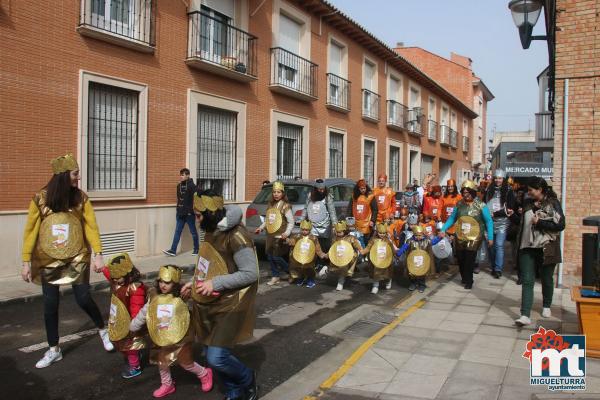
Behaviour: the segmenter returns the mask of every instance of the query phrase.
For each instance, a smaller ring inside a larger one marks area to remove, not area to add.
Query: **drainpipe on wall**
[[[561,201],[563,210],[566,211],[566,186],[568,139],[568,117],[569,79],[565,79],[564,83],[563,106],[563,131],[562,154],[561,185]],[[563,230],[560,237],[560,249],[563,260],[559,265],[558,272],[557,287],[562,287],[563,279],[564,249],[564,239],[565,233]]]

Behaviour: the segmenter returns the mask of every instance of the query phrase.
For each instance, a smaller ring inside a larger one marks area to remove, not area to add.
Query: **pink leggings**
[[[206,374],[207,370],[196,362],[192,364],[188,365],[181,365],[181,367],[190,372],[194,374],[199,378],[201,378]],[[170,367],[159,367],[159,369],[161,380],[161,384],[167,386],[171,386],[173,383],[170,371]]]
[[[138,350],[131,350],[122,352],[126,355],[128,363],[130,367],[136,368],[140,367],[140,363],[139,352]]]

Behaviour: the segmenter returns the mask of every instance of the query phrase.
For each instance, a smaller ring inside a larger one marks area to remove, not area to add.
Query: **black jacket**
[[[547,209],[552,208],[560,217],[556,223],[554,221],[546,220],[539,220],[533,227],[533,229],[551,232],[562,232],[565,228],[565,217],[559,200],[555,198],[549,198],[542,201],[540,209],[537,207],[532,199],[525,200],[523,207],[523,213],[521,217],[521,225],[517,241],[518,246],[520,247],[521,240],[521,236],[523,233],[523,222],[524,214],[529,210],[533,210],[534,212],[541,209]],[[543,265],[547,265],[556,264],[562,262],[562,256],[560,250],[560,241],[557,239],[546,244],[543,248]]]
[[[181,182],[177,185],[177,216],[185,216],[193,214],[193,197],[196,190],[196,186],[193,181],[190,177],[188,180]]]
[[[492,213],[492,217],[497,218],[504,217],[508,217],[504,209],[511,209],[515,211],[516,203],[516,197],[513,191],[504,181],[500,189],[500,195],[501,209],[497,211]],[[485,203],[489,202],[493,198],[495,190],[495,184],[488,185],[485,195]]]

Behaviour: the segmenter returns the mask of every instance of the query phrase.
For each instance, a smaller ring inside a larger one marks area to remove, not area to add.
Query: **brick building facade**
[[[25,0],[16,2],[0,2],[0,119],[3,133],[0,143],[0,239],[0,277],[17,273],[20,262],[21,235],[30,198],[50,179],[49,159],[67,152],[76,154],[82,170],[81,187],[92,197],[106,248],[132,251],[138,256],[157,254],[171,242],[174,225],[175,188],[180,168],[188,165],[195,179],[223,190],[229,202],[245,205],[253,199],[263,180],[284,176],[318,177],[341,176],[356,179],[367,175],[372,182],[379,171],[386,171],[398,189],[411,178],[421,178],[423,155],[437,161],[431,164],[431,171],[456,177],[459,171],[470,171],[473,151],[458,138],[473,136],[473,122],[478,116],[470,104],[413,65],[326,1],[248,0],[131,1],[67,0],[44,2]],[[442,111],[456,116],[442,125]],[[184,238],[182,246],[189,247],[189,238]]]

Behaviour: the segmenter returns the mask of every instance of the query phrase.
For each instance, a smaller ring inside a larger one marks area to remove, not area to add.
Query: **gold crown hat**
[[[300,229],[312,230],[312,223],[308,220],[304,219],[306,220],[302,220],[300,224]]]
[[[337,223],[336,222],[335,228],[336,232],[343,232],[347,230],[347,225],[345,221],[341,221]]]
[[[466,180],[462,183],[461,188],[461,190],[466,188],[469,189],[473,190],[477,190],[477,185],[471,180]]]
[[[376,227],[378,233],[384,234],[387,233],[387,229],[388,229],[387,225],[383,223],[378,223]]]
[[[132,262],[128,253],[124,252],[125,253],[120,253],[113,256],[108,260],[107,266],[109,270],[111,279],[117,279],[121,278],[125,276],[133,270],[134,266]]]
[[[424,233],[424,229],[423,226],[419,225],[416,225],[412,227],[413,234],[418,235],[422,234]]]
[[[220,209],[224,208],[224,201],[222,197],[218,196],[214,196],[200,195],[200,196],[196,193],[194,196],[194,210],[198,212],[202,212],[207,210],[213,212]]]
[[[272,187],[272,191],[277,191],[275,190],[281,191],[283,192],[285,188],[283,183],[279,181],[275,181],[277,182],[274,182]]]
[[[158,279],[164,282],[168,283],[172,282],[179,283],[181,278],[182,272],[181,268],[175,265],[162,265],[159,270]]]
[[[51,164],[53,172],[56,175],[68,171],[72,171],[79,170],[78,164],[76,160],[71,153],[66,155],[55,158],[51,160]]]

